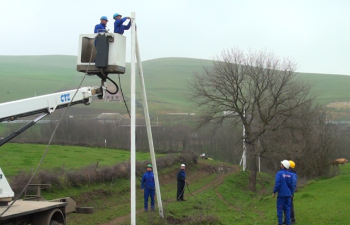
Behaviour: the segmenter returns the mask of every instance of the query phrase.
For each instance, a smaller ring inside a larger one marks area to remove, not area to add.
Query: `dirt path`
[[[237,166],[225,166],[225,169],[223,170],[225,173],[219,175],[214,179],[206,185],[197,190],[191,193],[194,195],[204,191],[210,188],[215,188],[216,190],[216,187],[223,183],[224,179],[227,175],[231,174],[240,170],[241,169]],[[130,212],[129,214],[116,218],[113,220],[107,223],[103,224],[104,225],[113,225],[117,224],[124,223],[128,220],[130,220],[131,214]],[[170,177],[174,177],[173,176],[169,176],[169,174],[165,175],[164,176],[166,182],[164,183],[168,183],[170,180],[166,178]],[[221,195],[221,194],[216,191],[219,198],[223,200],[226,203],[231,204],[226,201],[225,201]],[[136,210],[136,215],[143,212],[143,208]],[[192,196],[188,193],[184,195],[187,197]],[[170,199],[166,199],[165,201],[171,201],[171,197]],[[197,179],[201,178],[197,175]],[[202,170],[205,171],[209,171],[208,170]],[[210,170],[212,170],[212,168],[209,169]],[[205,168],[205,165],[201,165],[204,166]]]
[[[127,214],[129,215],[125,215],[117,218],[109,222],[104,224],[105,225],[115,225],[120,223],[125,222],[129,219],[130,221],[131,213]],[[136,214],[138,214],[144,211],[142,210],[144,209],[138,209],[136,212]]]
[[[242,210],[240,208],[225,200],[223,197],[217,189],[216,187],[215,189],[216,195],[226,204],[231,208],[237,211],[238,211]],[[258,191],[264,193],[266,190],[266,188],[263,184],[261,180],[260,178],[258,182],[262,187],[262,189]],[[262,212],[258,211],[256,211],[257,213],[262,214]],[[258,176],[260,177],[260,175],[258,172]]]
[[[216,194],[218,197],[219,198],[231,208],[237,211],[241,210],[240,209],[224,199],[222,195],[219,193],[217,189],[215,189]]]

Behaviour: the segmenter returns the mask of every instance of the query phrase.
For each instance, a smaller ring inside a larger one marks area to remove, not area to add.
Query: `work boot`
[[[148,212],[148,209],[145,209],[144,212]]]

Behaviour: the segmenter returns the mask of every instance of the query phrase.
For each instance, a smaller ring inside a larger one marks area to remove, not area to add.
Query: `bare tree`
[[[339,145],[338,136],[338,126],[327,120],[327,111],[322,107],[308,104],[296,110],[294,116],[285,123],[282,128],[274,132],[265,132],[261,139],[261,145],[263,149],[259,151],[264,157],[265,165],[275,170],[277,165],[279,164],[273,163],[282,158],[291,159],[296,162],[297,166],[298,176],[308,178],[324,176],[328,175],[329,169],[331,164],[331,160],[334,156]]]
[[[246,53],[237,48],[222,51],[222,54],[214,58],[212,66],[208,67],[203,67],[203,72],[199,73],[195,73],[194,79],[190,82],[192,88],[190,98],[195,104],[201,112],[200,122],[200,126],[212,123],[219,127],[226,121],[233,125],[243,124],[246,132],[245,141],[250,162],[249,190],[256,191],[256,183],[257,165],[256,160],[259,152],[255,147],[256,140],[267,131],[274,131],[279,129],[286,121],[292,117],[295,110],[314,99],[310,96],[311,85],[297,78],[295,72],[296,65],[289,59],[281,59],[273,53],[269,53],[265,51],[253,52]],[[224,110],[230,112],[223,115]]]

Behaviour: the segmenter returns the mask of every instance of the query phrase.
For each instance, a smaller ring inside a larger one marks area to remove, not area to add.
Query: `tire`
[[[33,218],[31,222],[32,225],[63,225],[61,224],[65,225],[66,224],[64,216],[61,210],[57,208],[49,210],[43,212],[37,213],[33,216]]]
[[[55,220],[51,220],[49,225],[59,225],[59,223]]]

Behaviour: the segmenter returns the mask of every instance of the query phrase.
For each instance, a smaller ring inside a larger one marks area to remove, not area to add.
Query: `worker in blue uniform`
[[[106,27],[108,20],[106,16],[102,16],[100,19],[101,23],[100,21],[100,24],[97,24],[94,29],[94,33],[105,32],[106,32]]]
[[[143,194],[144,192],[144,208],[145,212],[148,212],[148,199],[151,198],[151,209],[153,212],[155,205],[154,201],[155,199],[155,186],[154,175],[152,170],[152,166],[153,165],[149,164],[147,166],[147,172],[142,176],[141,185],[141,190]]]
[[[283,216],[283,212],[285,212],[286,224],[289,225],[291,224],[290,215],[290,210],[292,193],[294,192],[292,184],[293,180],[292,175],[288,170],[290,166],[290,162],[287,160],[283,160],[281,163],[281,170],[276,174],[275,185],[272,196],[275,197],[275,193],[278,192],[277,201],[277,207],[278,225],[282,225]]]
[[[187,183],[186,178],[185,168],[185,164],[182,164],[180,169],[177,174],[177,201],[187,201],[182,197],[184,196],[185,188],[185,184]]]
[[[123,35],[124,31],[124,30],[128,30],[129,29],[131,25],[131,21],[130,17],[123,17],[122,19],[122,15],[121,15],[117,13],[116,12],[113,16],[113,19],[115,19],[114,26],[114,33],[118,33],[122,35]],[[128,19],[130,20],[128,24],[127,25],[123,25],[123,23]]]
[[[289,161],[290,165],[289,170],[292,176],[292,188],[293,186],[292,193],[291,201],[290,214],[291,224],[295,224],[296,223],[295,219],[294,204],[294,195],[297,185],[297,179],[298,179],[296,171],[294,170],[296,165],[294,161],[290,160]],[[284,224],[286,224],[286,218],[285,216]]]

